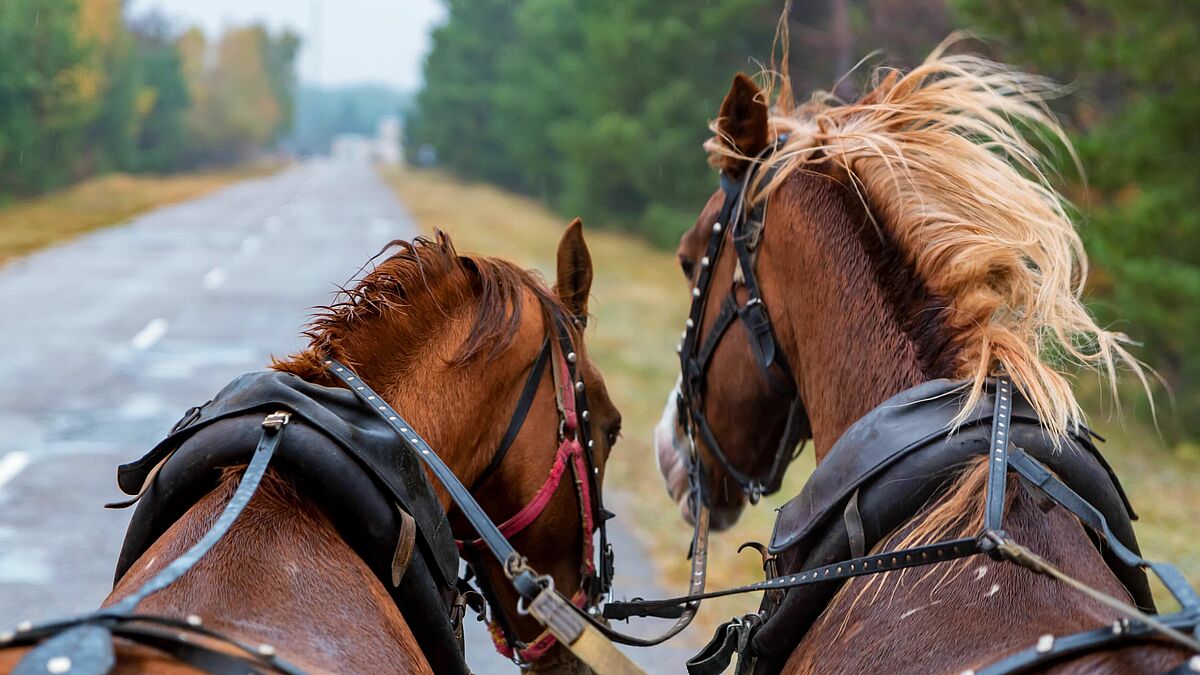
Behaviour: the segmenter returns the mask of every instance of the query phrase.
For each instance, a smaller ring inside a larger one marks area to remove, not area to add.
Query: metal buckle
[[[1002,530],[996,530],[988,529],[981,533],[978,539],[979,550],[994,560],[1000,561],[1006,558],[1007,533]]]
[[[286,411],[276,411],[266,416],[262,423],[262,427],[278,430],[288,423],[290,419],[291,413]]]

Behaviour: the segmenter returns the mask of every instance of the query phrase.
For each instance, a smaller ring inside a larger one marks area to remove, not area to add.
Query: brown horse
[[[559,244],[557,285],[552,292],[538,277],[500,259],[457,255],[448,236],[397,243],[402,250],[381,263],[309,327],[310,347],[272,367],[320,384],[338,386],[321,361],[331,357],[351,366],[422,434],[466,486],[474,484],[500,442],[526,377],[550,329],[551,314],[585,317],[593,270],[579,221],[573,222]],[[224,538],[179,581],[141,602],[140,612],[177,617],[200,616],[207,627],[251,645],[272,644],[284,659],[309,672],[431,672],[419,645],[382,583],[339,535],[327,515],[284,474],[270,470],[259,490]],[[555,463],[559,420],[554,381],[544,374],[522,428],[495,473],[474,495],[495,522],[502,522],[531,501]],[[534,522],[510,540],[538,572],[552,575],[557,588],[569,593],[580,586],[585,546],[574,486],[567,479]],[[241,472],[230,470],[218,488],[202,499],[155,542],[116,585],[105,606],[119,601],[190,547],[206,531],[230,498]],[[570,327],[596,433],[596,458],[601,470],[621,420],[583,346],[581,327]],[[193,672],[150,649],[118,644],[119,672]],[[515,611],[516,600],[497,564],[485,570],[521,640],[532,642],[542,630],[538,624]],[[573,669],[576,663],[564,648],[555,645],[535,666],[547,669]],[[9,671],[24,650],[0,651],[0,671]],[[473,537],[472,529],[452,518],[458,537]],[[446,491],[434,482],[443,508],[452,508]]]
[[[937,377],[973,381],[968,406],[978,399],[986,378],[1002,371],[1012,377],[1049,431],[1058,437],[1082,419],[1067,379],[1044,355],[1051,353],[1111,374],[1117,361],[1142,372],[1120,345],[1122,337],[1097,327],[1080,300],[1086,265],[1083,249],[1028,132],[1035,130],[1065,143],[1062,130],[1041,102],[1053,87],[1043,80],[976,57],[947,55],[940,49],[910,73],[879,72],[871,93],[848,105],[820,98],[796,107],[785,87],[774,99],[743,74],[735,79],[706,146],[713,164],[735,181],[755,169],[749,188],[752,202],[766,205],[755,271],[776,337],[794,378],[818,463],[850,425],[891,396]],[[977,557],[950,564],[859,578],[846,583],[797,645],[782,670],[789,673],[856,672],[963,672],[1035,644],[1040,636],[1110,626],[1118,614],[1070,589],[1016,566]],[[733,467],[754,476],[771,463],[790,403],[767,384],[739,324],[716,346],[708,371],[702,409]],[[1006,530],[1071,575],[1117,598],[1130,598],[1076,519],[1062,508],[1043,509],[1010,477]],[[969,464],[955,482],[874,551],[980,533],[986,461]],[[747,301],[737,258],[728,251],[717,260],[703,260],[710,237],[732,235],[715,224],[723,197],[714,193],[679,246],[679,260],[692,286],[702,265],[712,265],[711,288]],[[1147,644],[1083,656],[1061,665],[1063,672],[1161,672],[1181,663],[1183,651]],[[658,459],[670,492],[689,515],[683,432],[672,393],[657,434]],[[734,521],[746,501],[737,484],[698,435],[697,450],[716,523]],[[697,335],[707,336],[717,311],[706,311]],[[782,556],[780,574],[798,572],[794,562]]]

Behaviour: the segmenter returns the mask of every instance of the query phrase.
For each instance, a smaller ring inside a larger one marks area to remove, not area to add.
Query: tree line
[[[232,27],[214,41],[196,27],[181,33],[159,14],[126,17],[122,0],[0,0],[0,201],[39,193],[106,171],[165,172],[242,160],[276,139],[290,127],[295,85],[294,64],[300,38],[289,32],[274,34],[260,26]]]
[[[700,147],[731,77],[737,70],[754,72],[769,59],[782,0],[711,0],[685,3],[654,0],[447,0],[447,21],[434,31],[423,84],[408,117],[406,151],[415,159],[435,150],[438,162],[464,176],[496,183],[540,197],[558,210],[634,231],[661,245],[673,246],[717,183]],[[1073,177],[1069,190],[1080,204],[1079,224],[1094,263],[1087,295],[1096,313],[1145,344],[1138,351],[1164,378],[1172,391],[1161,428],[1170,439],[1200,439],[1200,161],[1200,134],[1195,123],[1200,113],[1200,4],[1154,0],[1138,3],[1083,0],[793,0],[788,17],[793,85],[799,92],[830,88],[847,97],[855,95],[855,78],[838,79],[865,56],[899,66],[913,65],[953,29],[964,28],[988,39],[975,48],[1070,84],[1074,94],[1055,104],[1070,123],[1088,178]]]

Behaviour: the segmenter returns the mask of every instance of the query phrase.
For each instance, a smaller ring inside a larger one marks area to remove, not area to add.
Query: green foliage
[[[725,0],[698,5],[632,0],[524,0],[515,4],[493,0],[449,0],[449,21],[436,31],[425,73],[426,84],[407,126],[410,153],[427,144],[436,148],[440,161],[467,176],[493,181],[545,197],[563,211],[586,214],[591,219],[619,223],[665,244],[691,223],[716,181],[699,147],[734,72],[759,69],[750,56],[766,57],[778,8],[766,0]]]
[[[701,147],[733,75],[739,71],[755,73],[767,62],[782,4],[776,0],[709,0],[700,4],[652,0],[447,0],[448,20],[433,33],[433,47],[425,67],[425,83],[407,127],[407,150],[415,156],[424,145],[434,147],[441,162],[465,176],[496,182],[544,198],[561,211],[626,227],[662,245],[673,245],[717,185]],[[802,89],[828,86],[863,53],[880,46],[907,63],[944,36],[949,22],[943,0],[796,0],[792,13],[795,84]],[[840,32],[830,29],[832,15],[848,17]]]
[[[85,69],[88,52],[76,39],[78,17],[75,3],[64,0],[0,0],[0,199],[49,189],[67,182],[74,175],[74,162],[83,146],[87,128],[95,112],[95,101],[88,96],[89,83]]]
[[[1083,231],[1095,266],[1091,288],[1097,313],[1145,345],[1137,351],[1166,379],[1174,393],[1175,405],[1169,407],[1162,427],[1172,437],[1200,438],[1200,261],[1200,139],[1196,125],[1200,111],[1200,7],[1197,3],[1121,2],[1114,0],[1048,0],[1037,4],[984,0],[957,0],[958,8],[968,22],[999,38],[1007,56],[1071,84],[1075,93],[1062,107],[1078,131],[1075,139],[1088,174],[1089,190],[1085,193]]]
[[[76,179],[112,170],[162,172],[211,162],[236,160],[274,141],[290,127],[294,84],[293,64],[300,40],[291,33],[272,35],[260,27],[231,29],[216,46],[215,66],[208,68],[205,40],[190,32],[180,39],[161,16],[151,14],[135,19],[125,18],[122,0],[0,0],[0,201],[46,191]],[[185,51],[191,47],[192,69],[185,73]]]

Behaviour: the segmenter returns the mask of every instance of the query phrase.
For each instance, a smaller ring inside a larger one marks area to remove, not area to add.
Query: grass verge
[[[38,249],[62,242],[98,228],[116,224],[138,214],[155,208],[193,199],[240,180],[272,173],[282,167],[277,163],[258,163],[226,170],[167,176],[111,174],[94,178],[61,190],[0,208],[0,264]]]
[[[632,523],[653,554],[667,592],[682,592],[688,568],[684,556],[691,535],[664,489],[652,455],[651,432],[679,369],[674,350],[687,309],[688,296],[674,256],[629,235],[597,228],[585,220],[585,231],[596,269],[590,310],[594,317],[589,327],[588,344],[624,417],[624,437],[614,451],[606,491],[619,492],[623,518]],[[550,212],[538,202],[483,184],[467,183],[435,170],[387,169],[383,175],[427,233],[437,227],[451,234],[460,250],[510,258],[553,279],[556,244],[568,219]],[[1121,429],[1115,421],[1095,420],[1099,432],[1112,435],[1104,449],[1142,518],[1136,525],[1146,556],[1176,563],[1193,582],[1200,582],[1200,541],[1195,537],[1200,519],[1200,494],[1195,489],[1200,466],[1198,453],[1164,448],[1152,431],[1139,428]],[[744,541],[769,539],[776,508],[797,492],[812,470],[811,453],[804,454],[790,471],[780,492],[747,511],[734,529],[713,536],[709,569],[710,589],[760,579],[761,564],[753,553],[738,556],[734,551]],[[755,610],[758,601],[744,596],[705,602],[698,621],[710,626],[731,616]],[[707,639],[708,630],[689,630],[692,640]]]

